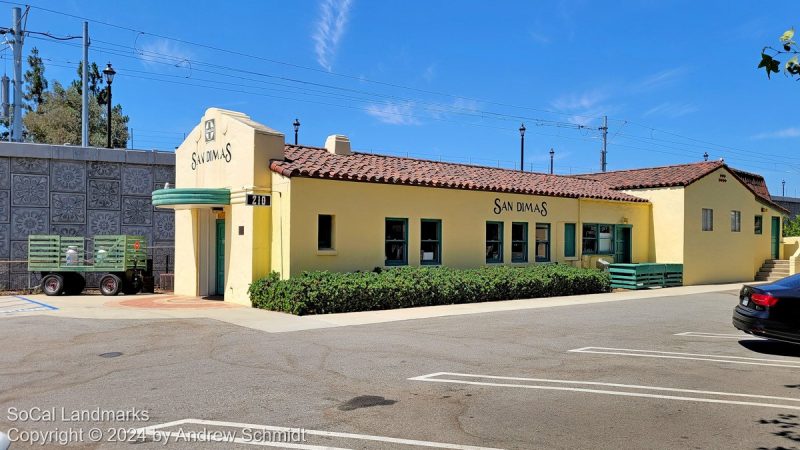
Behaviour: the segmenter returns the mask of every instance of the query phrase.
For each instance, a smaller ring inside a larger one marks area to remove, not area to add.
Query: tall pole
[[[23,35],[21,23],[21,8],[15,6],[12,10],[12,32],[14,36],[12,45],[14,69],[14,100],[12,130],[11,135],[13,141],[22,141],[22,59]]]
[[[607,135],[608,129],[607,120],[607,116],[603,116],[603,126],[599,128],[602,132],[602,139],[601,164],[601,171],[606,173],[607,167]]]
[[[83,147],[89,147],[89,128],[88,77],[89,63],[88,59],[89,41],[88,22],[83,22],[83,61],[81,78],[82,76],[82,137],[81,142]]]
[[[782,180],[782,196],[785,196],[785,191],[786,181],[784,180]]]
[[[520,171],[524,171],[524,137],[526,129],[524,123],[522,123],[519,129],[521,139],[520,144]]]
[[[107,148],[112,148],[112,95],[111,84],[109,81],[107,84]]]
[[[550,174],[553,174],[554,172],[554,156],[555,152],[553,148],[551,148],[549,153],[550,155]]]

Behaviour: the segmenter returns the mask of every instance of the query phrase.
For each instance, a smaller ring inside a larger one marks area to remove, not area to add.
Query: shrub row
[[[521,267],[497,266],[464,270],[448,268],[404,267],[368,272],[341,273],[322,271],[306,272],[286,280],[280,280],[277,274],[273,273],[252,283],[248,290],[253,307],[300,315],[348,312],[436,305],[597,293],[610,291],[610,280],[606,273],[592,269],[581,269],[569,266],[552,264]]]

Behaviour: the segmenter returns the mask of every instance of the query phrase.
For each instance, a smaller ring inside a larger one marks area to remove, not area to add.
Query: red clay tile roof
[[[728,168],[740,178],[758,195],[768,200],[772,200],[764,178],[760,175],[744,171],[738,169]]]
[[[587,179],[478,166],[354,152],[350,155],[336,155],[328,152],[325,148],[285,145],[285,159],[272,161],[269,169],[288,177],[305,177],[379,183],[515,193],[558,197],[587,198],[633,202],[646,202],[647,200],[614,190],[601,183]]]
[[[740,182],[757,196],[760,200],[781,211],[789,213],[786,209],[772,201],[764,178],[760,175],[731,168],[722,161],[702,161],[704,162],[657,167],[575,175],[577,178],[594,180],[607,184],[611,189],[620,190],[685,186],[689,185],[719,168],[724,167],[734,175]]]
[[[696,163],[637,169],[623,170],[600,173],[574,175],[579,178],[596,180],[604,183],[613,189],[637,189],[682,186],[686,186],[724,165],[722,161],[710,161]]]

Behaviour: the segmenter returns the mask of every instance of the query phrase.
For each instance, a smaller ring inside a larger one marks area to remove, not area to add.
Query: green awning
[[[152,204],[157,207],[161,208],[180,209],[201,208],[225,206],[230,204],[230,191],[227,189],[211,188],[172,188],[168,189],[161,189],[153,191],[152,196]]]

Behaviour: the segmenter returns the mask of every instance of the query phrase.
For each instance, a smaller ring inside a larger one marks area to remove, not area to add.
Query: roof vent
[[[325,147],[330,153],[338,155],[347,155],[351,154],[351,148],[350,141],[348,137],[343,135],[331,135],[326,138]]]

